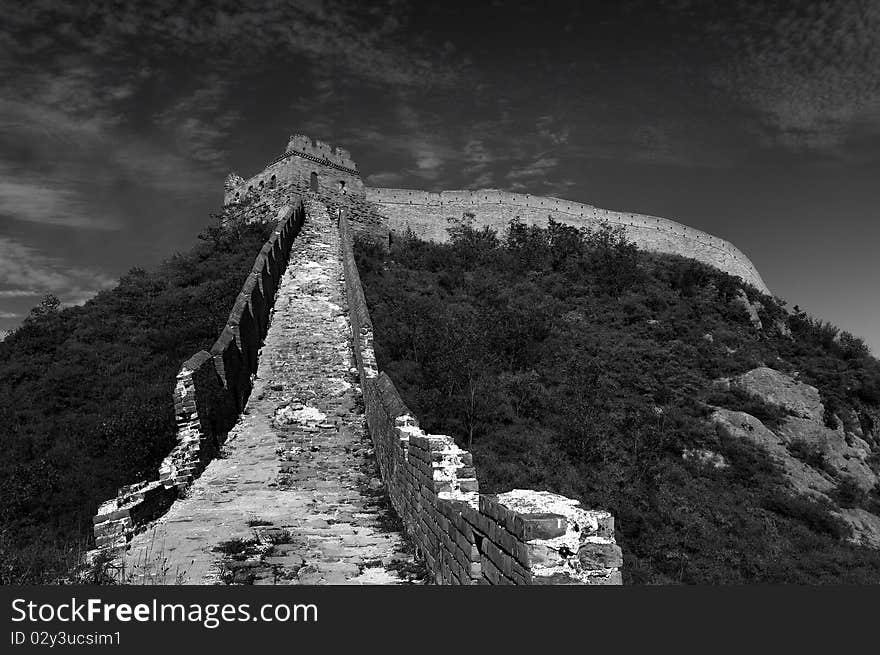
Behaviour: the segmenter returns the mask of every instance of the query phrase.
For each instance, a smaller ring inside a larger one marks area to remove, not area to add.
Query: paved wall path
[[[305,225],[294,243],[288,267],[280,285],[250,400],[224,446],[225,457],[212,462],[182,500],[146,531],[136,536],[125,558],[124,578],[131,583],[164,584],[241,583],[274,584],[394,584],[423,581],[423,568],[416,564],[400,531],[401,527],[386,499],[364,422],[361,392],[355,380],[337,228],[321,203],[307,201]]]

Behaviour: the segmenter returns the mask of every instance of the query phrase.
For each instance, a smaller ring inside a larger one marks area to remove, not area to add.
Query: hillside
[[[504,234],[461,226],[451,229],[449,243],[427,243],[410,234],[387,247],[362,239],[357,245],[359,267],[374,324],[376,357],[428,432],[450,434],[474,455],[482,492],[541,487],[582,500],[586,506],[606,508],[615,515],[626,583],[880,582],[880,550],[880,508],[876,473],[880,468],[880,364],[861,341],[755,290],[737,278],[689,259],[642,252],[611,226],[588,233],[550,221],[545,230],[512,222]]]
[[[100,293],[82,306],[60,309],[57,299],[47,297],[0,346],[0,447],[4,454],[0,469],[0,581],[5,584],[51,582],[67,570],[91,538],[92,518],[99,502],[115,495],[118,486],[155,475],[158,463],[174,447],[176,431],[172,392],[180,364],[200,349],[209,349],[223,327],[236,296],[274,226],[260,223],[222,231],[210,227],[200,236],[201,242],[186,253],[174,255],[154,271],[131,269],[114,288]]]

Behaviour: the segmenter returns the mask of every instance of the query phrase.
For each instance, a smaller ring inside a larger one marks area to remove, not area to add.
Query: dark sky
[[[157,1],[146,3],[28,0],[0,4],[0,331],[14,327],[43,294],[51,291],[68,303],[81,302],[132,266],[148,267],[190,244],[221,202],[223,177],[230,169],[251,176],[282,151],[290,133],[301,132],[350,149],[368,184],[433,189],[490,187],[558,196],[607,208],[665,216],[728,239],[750,256],[775,294],[866,339],[876,355],[880,349],[880,1],[781,2],[737,1],[604,2],[598,9],[585,2],[263,2]]]

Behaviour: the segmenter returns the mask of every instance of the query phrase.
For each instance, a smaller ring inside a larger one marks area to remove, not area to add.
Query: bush
[[[845,539],[851,535],[851,530],[845,522],[831,514],[828,509],[817,502],[803,496],[797,496],[784,492],[773,492],[765,501],[765,507],[774,512],[794,519],[802,523],[814,532],[827,535],[838,540]]]
[[[824,450],[816,445],[803,440],[793,440],[787,447],[791,455],[817,470],[829,472],[833,474],[833,470],[829,467]]]
[[[867,504],[868,498],[868,492],[860,486],[856,480],[850,477],[842,477],[836,486],[834,492],[835,499],[841,507],[848,508],[863,507]]]

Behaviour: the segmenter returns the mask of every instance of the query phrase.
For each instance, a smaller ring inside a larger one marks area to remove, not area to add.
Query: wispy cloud
[[[115,281],[105,274],[88,268],[70,265],[62,261],[48,257],[34,248],[10,238],[0,237],[0,296],[9,298],[33,296],[37,297],[50,292],[57,296],[66,304],[80,304],[100,290],[113,285]]]
[[[18,220],[51,225],[102,230],[120,229],[120,226],[109,219],[94,215],[95,210],[89,208],[80,193],[71,189],[54,188],[44,183],[32,180],[20,181],[0,179],[0,215]]]
[[[794,150],[815,150],[846,158],[846,146],[864,132],[880,136],[880,44],[876,37],[880,29],[880,5],[873,2],[816,2],[793,6],[739,3],[740,21],[730,24],[722,40],[730,54],[725,63],[712,71],[711,80],[759,113],[764,127],[762,137],[766,143]]]
[[[156,122],[159,127],[173,135],[178,151],[187,154],[192,160],[220,168],[227,161],[229,136],[235,126],[241,118],[241,112],[230,103],[231,81],[216,73],[207,76],[200,86],[157,115]]]

